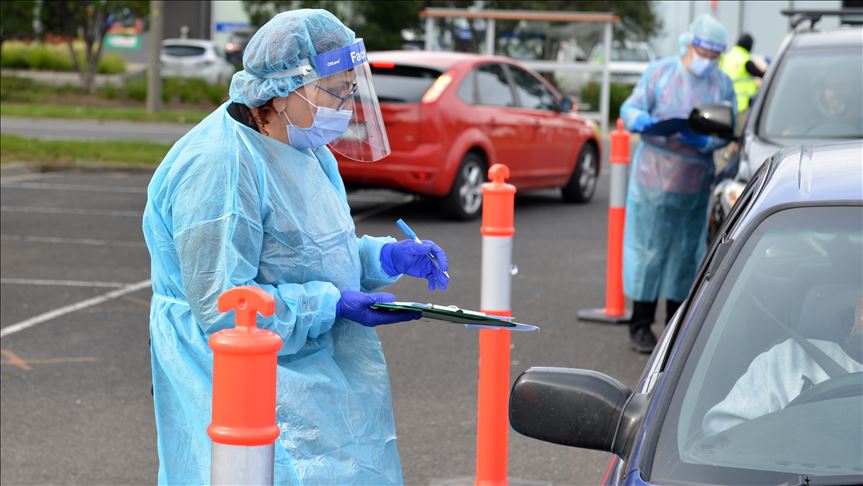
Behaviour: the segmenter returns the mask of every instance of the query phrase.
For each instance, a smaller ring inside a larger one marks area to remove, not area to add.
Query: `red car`
[[[593,196],[600,165],[600,144],[593,124],[572,111],[572,102],[532,70],[509,58],[445,52],[407,51],[369,53],[375,90],[378,96],[392,151],[391,156],[372,164],[356,162],[339,157],[340,172],[348,187],[383,187],[440,198],[444,210],[455,219],[477,218],[481,209],[481,185],[486,178],[488,167],[496,162],[506,164],[511,170],[511,182],[521,190],[560,187],[565,202],[587,202]]]

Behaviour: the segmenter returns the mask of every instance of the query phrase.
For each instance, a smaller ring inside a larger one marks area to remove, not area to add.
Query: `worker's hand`
[[[449,278],[445,273],[448,269],[448,261],[445,252],[431,240],[423,240],[421,244],[411,240],[404,240],[394,243],[387,243],[382,247],[380,259],[383,269],[388,275],[393,276],[404,274],[427,279],[429,290],[439,289],[444,291],[447,287]],[[429,256],[429,253],[436,258],[440,268],[438,268]]]
[[[396,298],[390,293],[367,293],[359,291],[343,291],[336,307],[336,317],[348,319],[367,327],[373,327],[384,324],[389,324],[418,319],[422,316],[420,312],[398,311],[379,310],[370,308],[371,304],[393,302]]]
[[[697,134],[688,129],[687,129],[683,131],[682,130],[680,139],[683,144],[701,151],[706,149],[710,141],[710,136]]]
[[[654,125],[659,120],[655,117],[646,112],[641,112],[635,119],[632,123],[630,127],[630,131],[635,132],[642,132],[648,129]]]

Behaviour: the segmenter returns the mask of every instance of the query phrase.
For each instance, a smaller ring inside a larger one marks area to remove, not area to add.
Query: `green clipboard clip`
[[[462,309],[456,306],[448,306],[410,302],[374,303],[371,308],[382,310],[397,311],[407,311],[420,312],[423,318],[462,324],[469,328],[475,328],[518,331],[534,331],[539,330],[538,326],[513,322],[511,317],[493,316],[482,312]]]

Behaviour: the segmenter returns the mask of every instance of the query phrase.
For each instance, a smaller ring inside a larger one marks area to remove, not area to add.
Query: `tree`
[[[0,49],[5,41],[9,39],[28,38],[32,38],[34,31],[33,27],[34,11],[36,4],[36,0],[12,0],[0,2]]]
[[[367,50],[400,49],[403,42],[401,31],[419,26],[419,12],[425,3],[421,0],[383,0],[371,1],[309,0],[243,0],[244,7],[253,25],[259,27],[268,21],[276,14],[282,11],[301,8],[321,8],[329,11],[342,20],[364,40]]]
[[[57,0],[55,1],[42,1],[40,11],[40,17],[44,32],[63,36],[67,43],[73,64],[88,92],[93,93],[95,89],[94,81],[97,67],[102,55],[105,34],[113,22],[137,17],[145,18],[149,9],[149,2],[141,0]],[[82,63],[75,50],[74,42],[77,37],[82,37],[84,45],[84,58]]]

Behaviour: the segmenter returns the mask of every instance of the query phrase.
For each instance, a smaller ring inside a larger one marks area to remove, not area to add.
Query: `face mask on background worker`
[[[686,39],[691,39],[688,49],[689,60],[688,67],[689,71],[697,77],[702,77],[717,67],[719,55],[726,49],[725,29],[716,20],[706,15],[696,19],[691,26]]]

